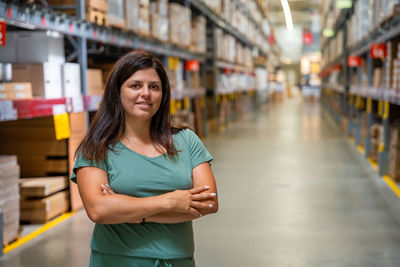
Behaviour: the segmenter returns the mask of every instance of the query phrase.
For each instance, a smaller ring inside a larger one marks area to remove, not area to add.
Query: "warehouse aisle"
[[[231,267],[296,266],[400,266],[400,229],[375,187],[373,180],[377,175],[363,160],[350,142],[343,137],[327,116],[323,116],[319,104],[306,104],[296,100],[288,100],[282,104],[271,104],[257,115],[252,115],[231,127],[227,132],[206,139],[206,145],[215,158],[213,165],[219,189],[220,210],[218,214],[203,218],[195,222],[196,248],[196,259],[199,267],[227,266]],[[0,264],[5,267],[32,266],[87,266],[89,254],[89,242],[92,226],[83,211],[25,245],[5,255]]]

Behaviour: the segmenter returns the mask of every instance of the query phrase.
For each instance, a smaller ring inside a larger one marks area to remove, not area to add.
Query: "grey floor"
[[[353,144],[341,134],[337,126],[324,114],[318,104],[305,104],[297,100],[289,100],[282,104],[270,104],[259,112],[231,126],[226,132],[207,138],[205,143],[215,158],[213,165],[219,192],[220,209],[217,214],[205,217],[195,222],[196,260],[199,267],[225,266],[229,267],[288,266],[341,266],[400,266],[400,228],[377,184],[378,176],[360,155]],[[30,242],[6,254],[0,262],[0,266],[10,267],[27,266],[87,266],[89,257],[89,240],[93,225],[87,218],[84,212],[79,213]],[[392,197],[394,206],[400,203],[398,199]],[[388,189],[384,194],[392,194]]]

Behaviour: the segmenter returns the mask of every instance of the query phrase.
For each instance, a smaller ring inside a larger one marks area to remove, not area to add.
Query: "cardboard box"
[[[17,62],[17,57],[16,40],[17,36],[16,32],[11,31],[7,31],[6,41],[5,46],[0,46],[0,62],[7,63],[12,63]]]
[[[124,0],[107,0],[108,6],[107,17],[108,15],[108,24],[119,28],[125,28],[126,26],[124,10]]]
[[[62,72],[63,96],[66,97],[76,97],[81,95],[81,88],[80,69],[80,65],[76,63],[66,63],[62,65]]]
[[[53,34],[51,35],[46,32],[40,31],[19,31],[17,35],[16,41],[17,57],[17,62],[32,63],[40,63],[49,62],[61,64],[65,63],[64,39],[63,35],[58,34]]]
[[[87,125],[86,123],[87,119],[87,115],[86,111],[81,113],[72,113],[70,116],[70,125],[71,135],[68,141],[69,177],[72,175],[73,166],[75,161],[75,154],[78,147],[84,138],[87,130]],[[70,190],[71,210],[77,210],[83,207],[79,192],[76,184],[70,181]]]
[[[65,189],[68,188],[68,177],[43,177],[41,178],[30,178],[20,179],[20,191],[21,197],[25,198],[38,197],[45,197]]]
[[[161,16],[162,17],[167,18],[168,16],[168,0],[156,0],[156,10],[157,14]]]
[[[85,0],[85,4],[86,8],[90,8],[97,9],[97,10],[107,12],[108,8],[108,5],[106,0]],[[76,0],[47,0],[47,2],[51,5],[76,5]]]
[[[19,206],[19,196],[18,191],[17,191],[13,200],[7,201],[0,205],[3,215],[3,244],[5,245],[10,243],[16,239],[18,238],[19,232],[20,207]]]
[[[197,52],[204,53],[206,52],[206,21],[205,17],[201,16],[197,16],[199,17],[194,17],[192,20],[192,24],[191,41],[195,51]]]
[[[35,199],[22,199],[20,203],[21,207],[20,221],[28,221],[32,223],[44,223],[61,214],[69,210],[69,191],[61,191],[45,198]]]
[[[3,237],[3,241],[5,245],[17,238],[19,231],[19,197],[20,199],[19,190],[19,186],[18,186],[20,170],[17,164],[17,158],[14,154],[10,156],[0,156],[0,208],[2,212],[3,220],[2,225]]]
[[[0,83],[0,99],[27,99],[32,98],[32,84],[27,82],[28,83]]]
[[[393,147],[400,148],[400,128],[398,127],[392,127],[390,133],[390,147]]]
[[[191,10],[176,3],[169,3],[169,20],[170,24],[169,35],[169,40],[174,44],[185,47],[189,47],[191,43]]]
[[[63,97],[62,86],[61,69],[61,65],[53,63],[45,63],[41,64],[13,64],[13,82],[32,82],[32,96],[47,98],[45,99],[59,98]]]
[[[152,12],[150,17],[151,19],[151,36],[155,38],[162,41],[168,41],[168,24],[169,26],[168,18],[162,17],[160,15],[153,13]]]
[[[102,72],[100,69],[87,69],[86,73],[87,77],[87,95],[103,95],[104,91],[103,77]]]
[[[396,182],[400,182],[400,148],[398,147],[390,147],[389,150],[389,163],[388,172],[390,177]]]

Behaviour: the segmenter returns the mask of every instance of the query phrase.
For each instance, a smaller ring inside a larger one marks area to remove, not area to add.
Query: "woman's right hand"
[[[170,211],[179,212],[189,213],[195,216],[200,217],[201,215],[198,211],[198,209],[203,209],[212,208],[211,204],[204,203],[201,201],[212,199],[217,195],[214,193],[206,193],[205,191],[209,190],[210,186],[201,186],[188,190],[178,190],[165,194],[165,198],[167,202],[168,207]]]

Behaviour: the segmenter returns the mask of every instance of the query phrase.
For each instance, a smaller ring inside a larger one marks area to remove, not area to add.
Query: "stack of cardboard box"
[[[206,51],[206,21],[205,17],[202,16],[192,17],[192,21],[191,42],[191,49],[196,52],[205,53]]]
[[[55,137],[54,122],[52,117],[43,117],[26,120],[22,120],[2,122],[2,129],[0,132],[0,154],[13,154],[17,155],[19,163],[21,167],[21,177],[41,177],[49,175],[68,175],[68,157],[67,140],[61,140],[57,141]]]
[[[190,9],[176,3],[169,3],[169,25],[170,23],[169,39],[171,43],[182,47],[189,48],[191,43],[191,11]]]
[[[7,244],[14,240],[18,237],[19,231],[19,218],[20,214],[19,209],[19,197],[20,199],[18,183],[20,172],[19,166],[17,163],[17,156],[0,156],[0,181],[1,179],[0,188],[0,208],[2,212],[3,220],[3,242]]]
[[[150,25],[149,0],[125,0],[124,2],[125,6],[124,10],[126,19],[126,25],[128,29],[133,31],[139,35],[147,38],[150,34]]]
[[[21,199],[20,203],[21,207],[21,216],[20,220],[23,222],[38,223],[44,223],[69,210],[69,191],[67,190],[68,186],[68,177],[44,177],[42,178],[28,178],[20,180],[20,189]]]
[[[8,83],[0,83],[0,99],[25,99],[32,98],[32,84],[27,82],[28,83],[20,83],[10,82]]]
[[[58,33],[53,33],[41,31],[20,31],[16,32],[8,32],[7,35],[8,40],[6,46],[0,48],[0,61],[12,63],[12,83],[3,83],[4,87],[14,88],[12,94],[8,89],[8,93],[4,93],[4,96],[10,99],[39,97],[48,99],[52,99],[66,97],[75,97],[81,95],[80,73],[80,66],[76,63],[65,63],[64,37]],[[26,84],[31,82],[31,85]]]
[[[164,42],[167,42],[169,38],[168,29],[169,29],[168,10],[168,0],[158,0],[150,3],[150,13],[151,29],[151,33],[152,37]]]
[[[391,130],[390,138],[389,157],[389,174],[393,180],[397,181],[395,182],[400,182],[400,128],[398,125],[397,127],[393,127]]]
[[[86,20],[90,21],[90,22],[105,26],[107,25],[107,18],[108,4],[106,0],[86,0],[85,3]],[[47,0],[48,3],[53,6],[53,9],[63,11],[62,6],[75,6],[76,4],[76,0]],[[75,14],[75,10],[71,10],[71,13],[69,10],[68,13],[70,13]]]
[[[126,23],[124,13],[124,0],[107,0],[108,8],[107,12],[108,24],[109,25],[117,28],[124,29],[126,28]]]

